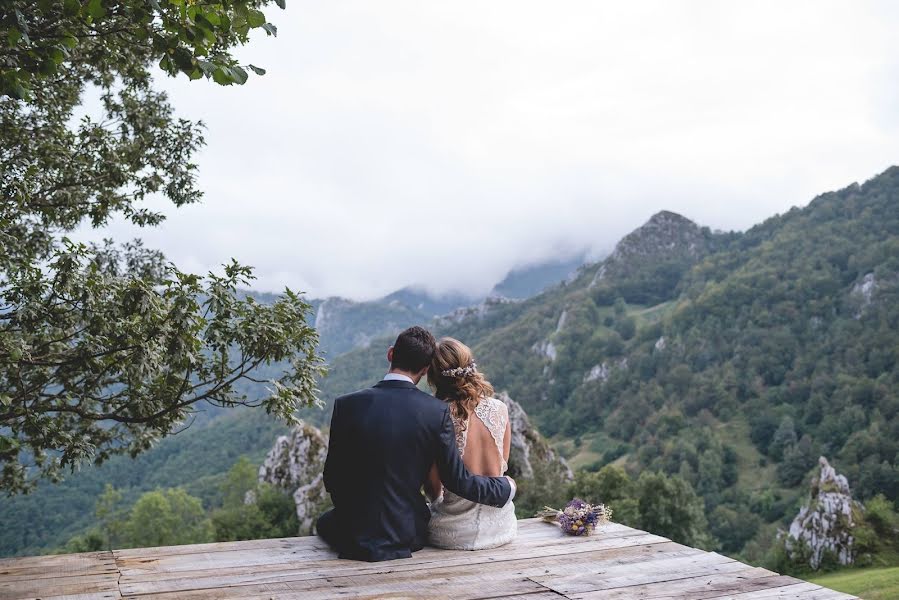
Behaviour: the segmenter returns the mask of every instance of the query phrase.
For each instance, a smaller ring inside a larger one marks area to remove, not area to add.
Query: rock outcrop
[[[330,502],[324,487],[322,474],[327,453],[328,439],[319,429],[302,422],[286,436],[279,436],[259,470],[259,481],[274,485],[292,493],[296,505],[300,534],[305,535],[312,533],[314,522],[317,517]]]
[[[279,487],[292,494],[296,504],[301,536],[312,533],[315,518],[329,506],[330,500],[324,488],[322,473],[327,452],[328,438],[319,429],[302,422],[286,436],[279,437],[259,470],[259,480]],[[549,484],[565,484],[574,477],[565,460],[548,444],[531,424],[527,415],[520,405],[503,392],[499,397],[508,407],[512,434],[508,474],[517,480],[530,480],[536,476],[553,479]]]
[[[662,211],[652,216],[649,221],[620,240],[613,251],[599,266],[589,286],[596,286],[608,279],[624,273],[636,266],[664,259],[680,258],[692,261],[697,260],[708,251],[707,242],[703,229],[692,221],[676,213],[668,211]]]
[[[807,554],[810,567],[818,569],[825,554],[832,554],[841,565],[851,565],[855,558],[853,529],[856,523],[856,513],[862,509],[860,504],[852,498],[846,477],[837,473],[823,456],[819,458],[820,473],[812,483],[811,495],[808,504],[802,507],[790,526],[785,542],[786,551],[794,558],[804,558]]]
[[[573,474],[566,462],[548,443],[531,424],[529,419],[521,405],[511,399],[507,393],[503,392],[497,397],[507,405],[510,419],[511,431],[511,444],[508,475],[516,479],[530,479],[534,477],[536,472],[558,474],[559,483],[566,483],[573,478]]]

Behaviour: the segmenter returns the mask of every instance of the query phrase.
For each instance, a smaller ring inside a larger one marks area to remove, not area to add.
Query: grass
[[[810,578],[808,580],[816,584],[846,593],[856,595],[865,600],[891,600],[899,598],[899,566],[891,567],[878,567],[854,569],[847,569]]]

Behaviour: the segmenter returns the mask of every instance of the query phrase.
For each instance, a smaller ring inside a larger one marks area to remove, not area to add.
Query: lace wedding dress
[[[447,549],[474,550],[498,547],[513,540],[517,533],[517,521],[512,500],[499,508],[478,504],[460,497],[445,489],[442,495],[431,504],[431,519],[429,525],[429,541],[431,545]],[[505,473],[508,466],[503,456],[503,439],[508,421],[508,412],[504,402],[494,398],[487,398],[480,401],[473,413],[481,421],[493,437],[501,464],[500,476]],[[453,417],[459,453],[464,457],[469,423],[463,423]]]

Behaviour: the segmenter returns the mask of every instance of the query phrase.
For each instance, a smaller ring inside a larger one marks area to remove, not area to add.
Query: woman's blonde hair
[[[465,423],[481,399],[494,396],[494,388],[477,369],[470,348],[454,338],[446,337],[438,341],[437,350],[429,368],[427,377],[429,385],[433,388],[436,397],[450,404],[450,408],[457,419]]]

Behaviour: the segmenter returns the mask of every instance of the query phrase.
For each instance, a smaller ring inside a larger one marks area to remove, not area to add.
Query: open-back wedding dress
[[[429,541],[431,545],[448,549],[477,550],[501,546],[513,540],[517,533],[517,522],[512,500],[499,508],[475,503],[460,497],[445,489],[442,494],[431,505],[431,519],[429,525]],[[483,424],[492,436],[500,459],[500,472],[483,475],[499,476],[505,473],[508,466],[504,456],[504,437],[509,420],[507,406],[496,398],[485,398],[480,401],[473,413]],[[460,453],[464,459],[472,415],[464,424],[451,413],[455,427],[457,445]],[[490,451],[490,447],[483,450]]]

